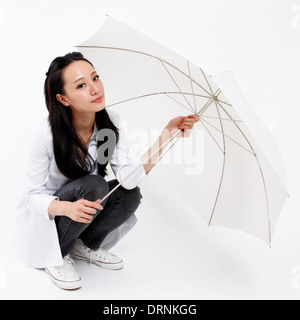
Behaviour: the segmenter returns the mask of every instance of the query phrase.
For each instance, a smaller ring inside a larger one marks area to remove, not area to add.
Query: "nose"
[[[91,84],[90,88],[90,92],[92,96],[96,95],[100,92],[100,88],[98,88],[95,84]]]

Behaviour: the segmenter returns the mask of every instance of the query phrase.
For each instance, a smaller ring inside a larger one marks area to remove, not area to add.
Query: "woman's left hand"
[[[189,137],[191,133],[195,123],[199,121],[199,118],[195,115],[191,115],[184,117],[182,116],[172,119],[166,127],[167,131],[168,129],[171,135],[173,135],[176,131],[181,130],[181,137],[185,137],[183,138]]]

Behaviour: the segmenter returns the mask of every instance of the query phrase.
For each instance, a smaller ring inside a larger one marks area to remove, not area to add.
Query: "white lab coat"
[[[17,207],[17,222],[24,236],[25,242],[25,259],[28,264],[36,268],[42,268],[62,265],[63,260],[61,254],[54,217],[48,215],[48,208],[50,203],[58,197],[51,196],[70,180],[61,173],[58,168],[54,157],[52,133],[48,116],[43,119],[40,127],[37,132],[31,148],[25,176],[26,190]],[[120,116],[108,109],[107,111],[112,121],[119,129],[119,141],[115,149],[109,164],[118,181],[122,181],[128,174],[141,164],[141,160],[134,157],[129,153],[126,135],[120,124]],[[137,220],[134,214],[128,221],[108,235],[101,246],[108,250],[112,247],[133,227]],[[143,166],[121,186],[128,189],[135,188],[146,176]],[[94,133],[88,146],[88,150],[95,161],[97,158],[97,147],[96,140],[97,130],[95,126]],[[91,174],[98,174],[96,170]]]

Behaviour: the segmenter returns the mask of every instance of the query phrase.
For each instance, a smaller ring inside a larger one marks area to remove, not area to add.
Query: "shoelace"
[[[84,249],[86,252],[89,259],[89,263],[92,264],[92,255],[93,251],[89,248],[87,246],[83,245]]]
[[[73,265],[74,264],[73,260],[68,256],[70,255],[68,255],[64,257],[64,259],[68,264],[72,264]]]
[[[100,252],[94,251],[86,246],[84,244],[84,248],[87,253],[88,253],[89,263],[92,264],[92,261],[96,259],[95,258],[103,259],[105,262],[106,258],[105,255],[105,251],[102,252],[103,256],[98,253]]]
[[[66,264],[74,265],[74,264],[73,260],[68,256],[70,255],[68,255],[63,258],[64,262],[68,263]],[[55,267],[59,274],[62,276],[63,274],[61,271],[61,270],[66,268],[68,266],[64,264],[65,265],[61,266]]]

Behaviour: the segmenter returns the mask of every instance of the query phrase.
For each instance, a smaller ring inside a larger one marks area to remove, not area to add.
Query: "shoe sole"
[[[73,257],[76,259],[86,261],[101,267],[101,268],[109,270],[119,270],[123,268],[124,266],[124,264],[123,259],[121,262],[117,263],[109,263],[100,261],[96,261],[92,260],[91,261],[85,257],[75,253],[73,253]]]
[[[62,281],[55,278],[47,268],[45,268],[45,270],[51,279],[54,284],[59,288],[65,290],[76,290],[81,288],[82,286],[82,284],[81,279],[76,281]]]

